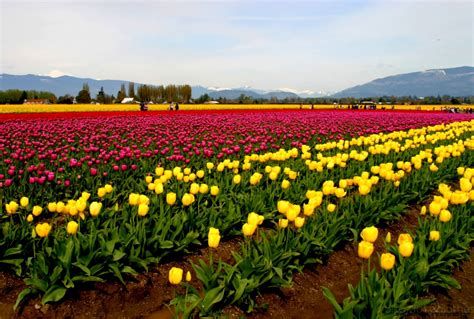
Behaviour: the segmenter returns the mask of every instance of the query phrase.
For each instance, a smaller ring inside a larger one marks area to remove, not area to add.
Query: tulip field
[[[280,110],[230,110],[0,114],[0,295],[0,312],[16,318],[97,317],[141,318],[258,317],[283,317],[319,318],[312,309],[301,308],[290,314],[295,285],[328,264],[331,258],[350,246],[347,263],[357,260],[355,282],[347,279],[342,290],[323,280],[309,287],[330,307],[330,313],[320,313],[321,318],[399,318],[437,303],[432,293],[465,288],[451,275],[469,258],[474,236],[474,115],[419,111]],[[288,309],[277,312],[272,303]],[[327,273],[338,273],[336,265]]]

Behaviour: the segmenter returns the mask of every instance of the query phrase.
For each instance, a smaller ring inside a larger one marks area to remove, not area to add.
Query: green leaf
[[[62,286],[54,285],[47,290],[42,299],[42,303],[45,304],[49,302],[56,302],[60,300],[64,297],[67,290],[66,288]]]
[[[207,292],[202,302],[202,307],[207,313],[212,306],[213,305],[219,302],[223,299],[224,295],[225,292],[224,287],[219,286],[208,291]]]
[[[33,293],[33,290],[30,288],[26,288],[19,294],[14,305],[14,310],[16,310],[21,302],[29,295]]]

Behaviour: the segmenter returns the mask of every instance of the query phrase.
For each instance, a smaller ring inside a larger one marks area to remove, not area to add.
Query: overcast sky
[[[470,0],[420,1],[355,1],[173,1],[51,0],[47,1],[1,0],[1,73],[22,74],[28,73],[57,75],[66,74],[82,77],[127,80],[153,84],[186,83],[193,85],[228,87],[249,86],[262,89],[290,88],[298,90],[325,91],[336,91],[384,76],[427,69],[473,65],[474,28],[473,23],[474,2]]]

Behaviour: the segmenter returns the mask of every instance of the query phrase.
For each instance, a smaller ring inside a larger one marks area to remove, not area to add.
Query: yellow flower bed
[[[38,104],[36,105],[0,105],[0,113],[32,113],[55,112],[90,112],[111,111],[115,112],[120,111],[139,111],[139,104],[110,104],[106,105],[84,104],[52,104],[48,105]],[[300,104],[180,104],[180,110],[237,110],[241,109],[250,110],[281,109],[300,109]],[[394,110],[420,110],[439,111],[447,106],[441,105],[394,105]],[[348,109],[348,105],[325,105],[319,104],[314,106],[314,109]],[[170,104],[149,104],[148,107],[150,111],[163,111],[168,110]],[[302,109],[311,109],[311,104],[303,104]],[[473,105],[464,105],[459,108],[465,109],[474,107]],[[385,105],[385,109],[391,109],[392,105]]]

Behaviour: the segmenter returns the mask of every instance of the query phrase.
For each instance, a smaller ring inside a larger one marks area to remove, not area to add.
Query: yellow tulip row
[[[100,111],[109,112],[132,111],[138,111],[140,107],[136,104],[103,104],[99,105],[93,104],[56,104],[46,105],[40,104],[34,105],[0,105],[0,113],[34,113],[57,112],[96,112]],[[180,104],[180,110],[260,110],[283,109],[311,109],[311,105],[306,104],[301,106],[298,104]],[[415,110],[419,109],[429,111],[438,111],[443,110],[444,105],[393,105],[394,110]],[[151,111],[163,111],[168,110],[170,104],[149,104],[147,108]],[[314,104],[313,109],[335,109],[334,105],[320,104]],[[347,109],[348,105],[341,105],[341,109]],[[472,105],[466,105],[461,107],[467,109]]]

